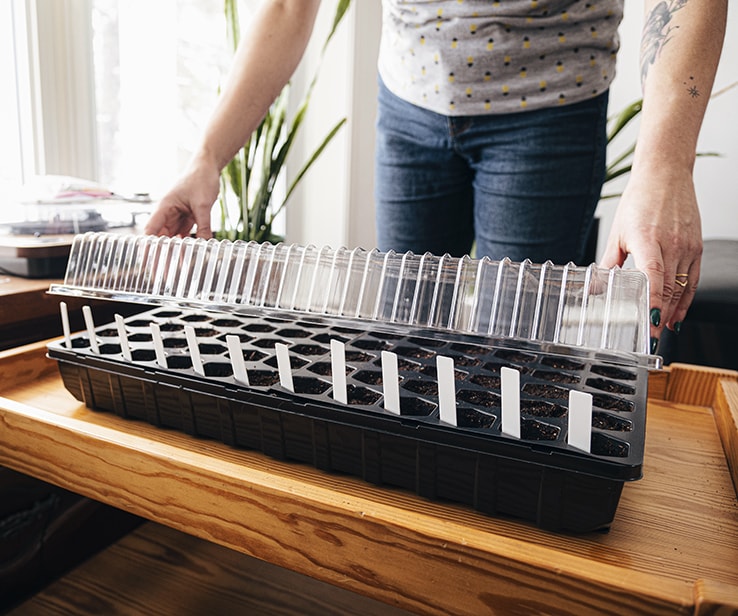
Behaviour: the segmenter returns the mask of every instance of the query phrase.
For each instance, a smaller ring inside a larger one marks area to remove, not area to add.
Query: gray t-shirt
[[[383,0],[383,27],[379,58],[379,69],[382,80],[393,93],[409,102],[442,114],[450,116],[510,113],[578,102],[593,97],[607,90],[615,74],[616,55],[619,45],[617,30],[622,18],[624,0]]]

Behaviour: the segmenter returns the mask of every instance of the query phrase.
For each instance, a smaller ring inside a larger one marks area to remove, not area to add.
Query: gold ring
[[[680,286],[681,287],[686,287],[688,283],[688,274],[684,273],[677,273],[676,276],[675,280],[676,284]]]

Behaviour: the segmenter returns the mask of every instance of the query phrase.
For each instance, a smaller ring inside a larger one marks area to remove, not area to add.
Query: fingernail
[[[655,354],[658,346],[659,340],[658,338],[654,337],[653,336],[650,340],[650,350],[651,354]]]
[[[661,320],[661,313],[660,309],[656,308],[652,308],[650,312],[650,320],[651,324],[655,327],[659,327]]]
[[[680,322],[675,322],[673,325],[673,331],[677,334],[679,334],[681,329],[682,323]]]

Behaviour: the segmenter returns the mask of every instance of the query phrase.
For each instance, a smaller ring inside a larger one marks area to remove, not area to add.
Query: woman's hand
[[[678,332],[696,292],[699,279],[702,248],[701,222],[691,174],[686,171],[677,177],[659,178],[650,173],[647,179],[635,173],[630,179],[617,210],[601,265],[607,268],[622,264],[630,253],[636,267],[647,274],[650,284],[651,351],[655,352],[663,326]]]
[[[160,201],[144,230],[145,234],[176,236],[188,236],[196,226],[196,237],[208,239],[212,237],[211,222],[211,210],[218,196],[220,183],[220,173],[216,164],[200,159],[192,163],[185,174]]]

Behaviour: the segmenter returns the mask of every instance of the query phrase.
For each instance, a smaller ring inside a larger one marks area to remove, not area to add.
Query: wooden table
[[[279,462],[257,454],[86,409],[63,389],[55,363],[45,357],[45,345],[38,344],[0,353],[0,457],[0,463],[201,538],[416,613],[431,614],[540,613],[738,614],[738,412],[738,373],[679,365],[652,375],[649,387],[648,429],[643,480],[625,486],[611,531],[577,536],[551,533],[517,521],[491,518],[461,507],[430,502],[401,491],[374,487],[352,478],[325,474],[302,465]]]

